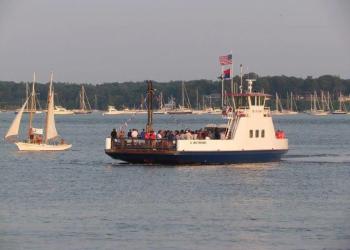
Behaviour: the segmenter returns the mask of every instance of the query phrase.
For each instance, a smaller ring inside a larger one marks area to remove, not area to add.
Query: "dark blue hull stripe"
[[[110,151],[107,150],[106,152],[110,157],[131,163],[142,163],[165,164],[222,164],[243,163],[266,162],[279,161],[282,155],[288,151],[286,150],[272,150],[250,151],[242,151],[220,152],[183,152],[165,153],[158,154],[154,152],[150,153],[135,153],[137,152],[130,153]]]

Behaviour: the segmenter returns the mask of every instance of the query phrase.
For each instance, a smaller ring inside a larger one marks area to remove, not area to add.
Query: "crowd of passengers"
[[[179,140],[191,140],[208,139],[206,140],[213,139],[225,139],[225,131],[219,131],[219,129],[216,129],[213,131],[201,129],[193,131],[189,129],[183,130],[160,130],[157,132],[153,131],[149,132],[145,132],[145,128],[140,132],[136,129],[130,129],[126,134],[123,130],[117,131],[114,128],[111,133],[111,137],[113,140],[118,139],[130,139],[135,140],[139,139],[144,140],[161,140],[161,139],[170,141]]]

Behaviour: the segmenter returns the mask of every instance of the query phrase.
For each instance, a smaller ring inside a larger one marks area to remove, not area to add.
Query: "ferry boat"
[[[124,138],[124,131],[119,131],[112,136],[114,138],[106,138],[105,153],[115,159],[121,160],[130,163],[167,164],[173,165],[182,164],[228,164],[246,162],[267,162],[280,160],[281,156],[288,151],[288,140],[283,131],[275,130],[270,110],[265,104],[270,95],[265,94],[252,91],[254,79],[247,79],[248,85],[247,91],[236,94],[232,94],[234,97],[234,108],[229,108],[226,110],[227,122],[225,125],[216,125],[204,128],[200,131],[208,135],[204,137],[194,136],[186,139],[184,138],[175,139],[171,137],[164,139],[152,139],[153,126],[152,105],[148,105],[148,120],[145,131],[148,139]],[[152,84],[149,80],[147,99],[149,104],[151,103],[153,92]]]

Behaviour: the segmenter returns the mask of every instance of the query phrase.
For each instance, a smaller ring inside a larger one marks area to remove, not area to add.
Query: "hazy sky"
[[[105,82],[153,79],[158,81],[204,79],[215,79],[220,71],[218,56],[228,53],[232,50],[233,54],[235,74],[239,72],[239,64],[243,63],[251,71],[256,72],[260,75],[317,76],[325,74],[333,74],[350,79],[350,1],[314,1],[258,0],[254,1],[214,0],[29,0],[0,0],[0,80],[27,81],[31,79],[33,70],[37,72],[39,81],[47,81],[49,72],[53,70],[57,81],[98,83]]]

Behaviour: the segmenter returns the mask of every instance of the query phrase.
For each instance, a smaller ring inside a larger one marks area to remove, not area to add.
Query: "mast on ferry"
[[[147,111],[148,116],[146,128],[146,132],[148,133],[152,131],[153,129],[153,93],[154,95],[153,85],[152,81],[148,80],[147,82],[148,86],[147,93]]]

